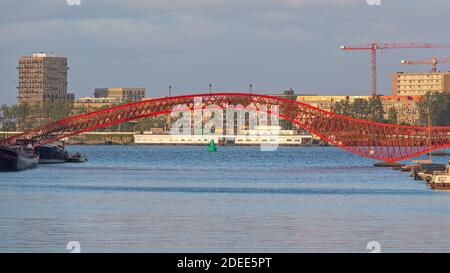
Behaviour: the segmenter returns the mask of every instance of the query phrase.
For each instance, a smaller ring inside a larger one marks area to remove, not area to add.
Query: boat
[[[40,155],[39,164],[47,164],[66,163],[69,158],[69,157],[68,153],[64,150],[64,146],[59,144],[48,144],[38,148],[39,153]]]
[[[28,140],[17,140],[17,144],[13,146],[0,146],[0,171],[20,171],[33,168],[36,168],[39,162],[39,153],[35,149],[32,142]]]
[[[211,141],[208,146],[208,151],[211,152],[215,152],[217,151],[217,147],[214,141],[215,140],[211,140]]]
[[[416,168],[416,165],[404,165],[406,166],[402,166],[401,169],[402,172],[411,172],[412,169]]]
[[[432,189],[443,190],[450,190],[450,164],[446,172],[442,174],[436,175],[433,176],[431,181],[430,184],[430,185]]]
[[[83,163],[87,161],[87,158],[82,154],[77,152],[72,154],[68,157],[68,158],[66,162],[73,163]]]
[[[380,163],[375,163],[374,166],[377,167],[381,167],[394,168],[398,168],[402,166],[400,163],[394,162],[378,162]]]
[[[450,190],[450,182],[445,182],[447,183],[432,183],[430,184],[432,189],[437,190]]]
[[[432,160],[414,160],[411,162],[415,165],[411,165],[414,166],[410,168],[410,176],[412,177],[416,177],[417,174],[416,174],[415,170],[418,169],[416,170],[420,169],[423,164],[431,164],[433,163]]]
[[[446,173],[443,171],[438,171],[426,170],[428,171],[418,173],[418,175],[420,178],[421,179],[427,182],[427,183],[431,183],[433,181],[433,177],[437,175],[443,175]]]
[[[450,152],[444,151],[435,151],[437,152],[433,152],[432,155],[433,156],[450,156]]]
[[[412,169],[411,172],[411,176],[413,176],[415,180],[423,179],[424,180],[431,175],[432,176],[434,172],[443,172],[446,170],[446,166],[443,164],[432,164],[434,163],[428,164],[418,164],[417,167]]]

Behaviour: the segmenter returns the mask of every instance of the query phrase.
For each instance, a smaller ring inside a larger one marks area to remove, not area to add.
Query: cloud
[[[366,0],[275,0],[278,2],[283,3],[290,6],[297,6],[318,5],[327,5],[346,4],[351,4],[360,3]]]
[[[69,87],[80,96],[91,95],[92,89],[99,86],[128,85],[147,87],[153,97],[161,95],[170,83],[185,91],[202,90],[210,81],[219,89],[234,90],[245,89],[250,81],[259,89],[275,92],[291,87],[299,91],[324,92],[329,90],[343,94],[362,93],[368,91],[370,82],[368,54],[344,53],[337,48],[341,44],[363,44],[375,41],[399,42],[406,41],[433,41],[445,42],[446,24],[446,12],[450,7],[450,2],[441,0],[410,0],[405,7],[403,0],[384,1],[381,7],[370,7],[362,0],[129,0],[81,0],[81,6],[73,7],[67,5],[65,0],[1,0],[0,5],[0,59],[1,90],[8,90],[0,94],[0,101],[14,102],[16,98],[15,81],[17,77],[17,57],[39,51],[53,51],[60,55],[68,56],[70,66]],[[380,79],[389,79],[390,72],[400,69],[397,58],[415,57],[391,51],[384,59],[380,58]],[[380,84],[387,90],[390,84]],[[422,54],[436,54],[430,50]],[[446,56],[445,52],[436,55]]]
[[[247,16],[251,14],[278,11],[287,11],[298,8],[303,8],[309,6],[325,6],[358,3],[365,0],[150,0],[81,0],[81,6],[71,6],[67,5],[66,0],[35,0],[31,1],[3,0],[0,3],[0,22],[8,22],[44,20],[57,19],[80,19],[104,17],[116,18],[131,17],[143,17],[167,15],[177,16],[182,15],[206,17],[216,18],[221,17],[231,18],[243,16]]]

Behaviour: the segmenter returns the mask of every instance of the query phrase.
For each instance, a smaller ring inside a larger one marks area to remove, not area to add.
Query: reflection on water
[[[219,153],[208,153],[206,147],[73,146],[68,148],[86,153],[90,161],[84,164],[47,165],[27,172],[0,174],[0,252],[68,252],[65,245],[70,241],[80,241],[83,252],[206,252],[210,251],[279,252],[367,252],[366,245],[369,241],[379,241],[386,252],[406,251],[410,252],[429,251],[448,252],[450,248],[450,193],[430,190],[423,182],[415,181],[406,173],[372,167],[373,161],[333,148],[282,148],[274,152],[261,152],[255,147],[219,147]],[[449,158],[439,158],[444,164]]]

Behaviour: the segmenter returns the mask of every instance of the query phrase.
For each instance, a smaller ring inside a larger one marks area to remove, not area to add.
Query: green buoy
[[[208,151],[211,152],[216,152],[217,150],[216,144],[215,144],[214,140],[211,140],[211,141],[208,146]]]

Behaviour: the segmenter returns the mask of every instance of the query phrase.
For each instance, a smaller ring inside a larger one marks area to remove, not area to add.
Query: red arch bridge
[[[273,116],[272,106],[277,106],[278,110],[276,114],[281,118],[291,121],[324,140],[350,152],[380,161],[395,162],[418,156],[439,149],[450,146],[450,127],[433,127],[405,126],[386,124],[356,119],[330,112],[299,102],[282,98],[264,95],[236,93],[215,93],[159,98],[122,105],[68,118],[13,136],[2,141],[0,145],[12,145],[19,139],[32,139],[36,141],[36,146],[41,146],[64,138],[115,124],[145,117],[169,114],[181,105],[186,105],[185,110],[200,110],[213,106],[217,107],[242,106],[247,107],[252,104],[258,111],[264,111]]]

